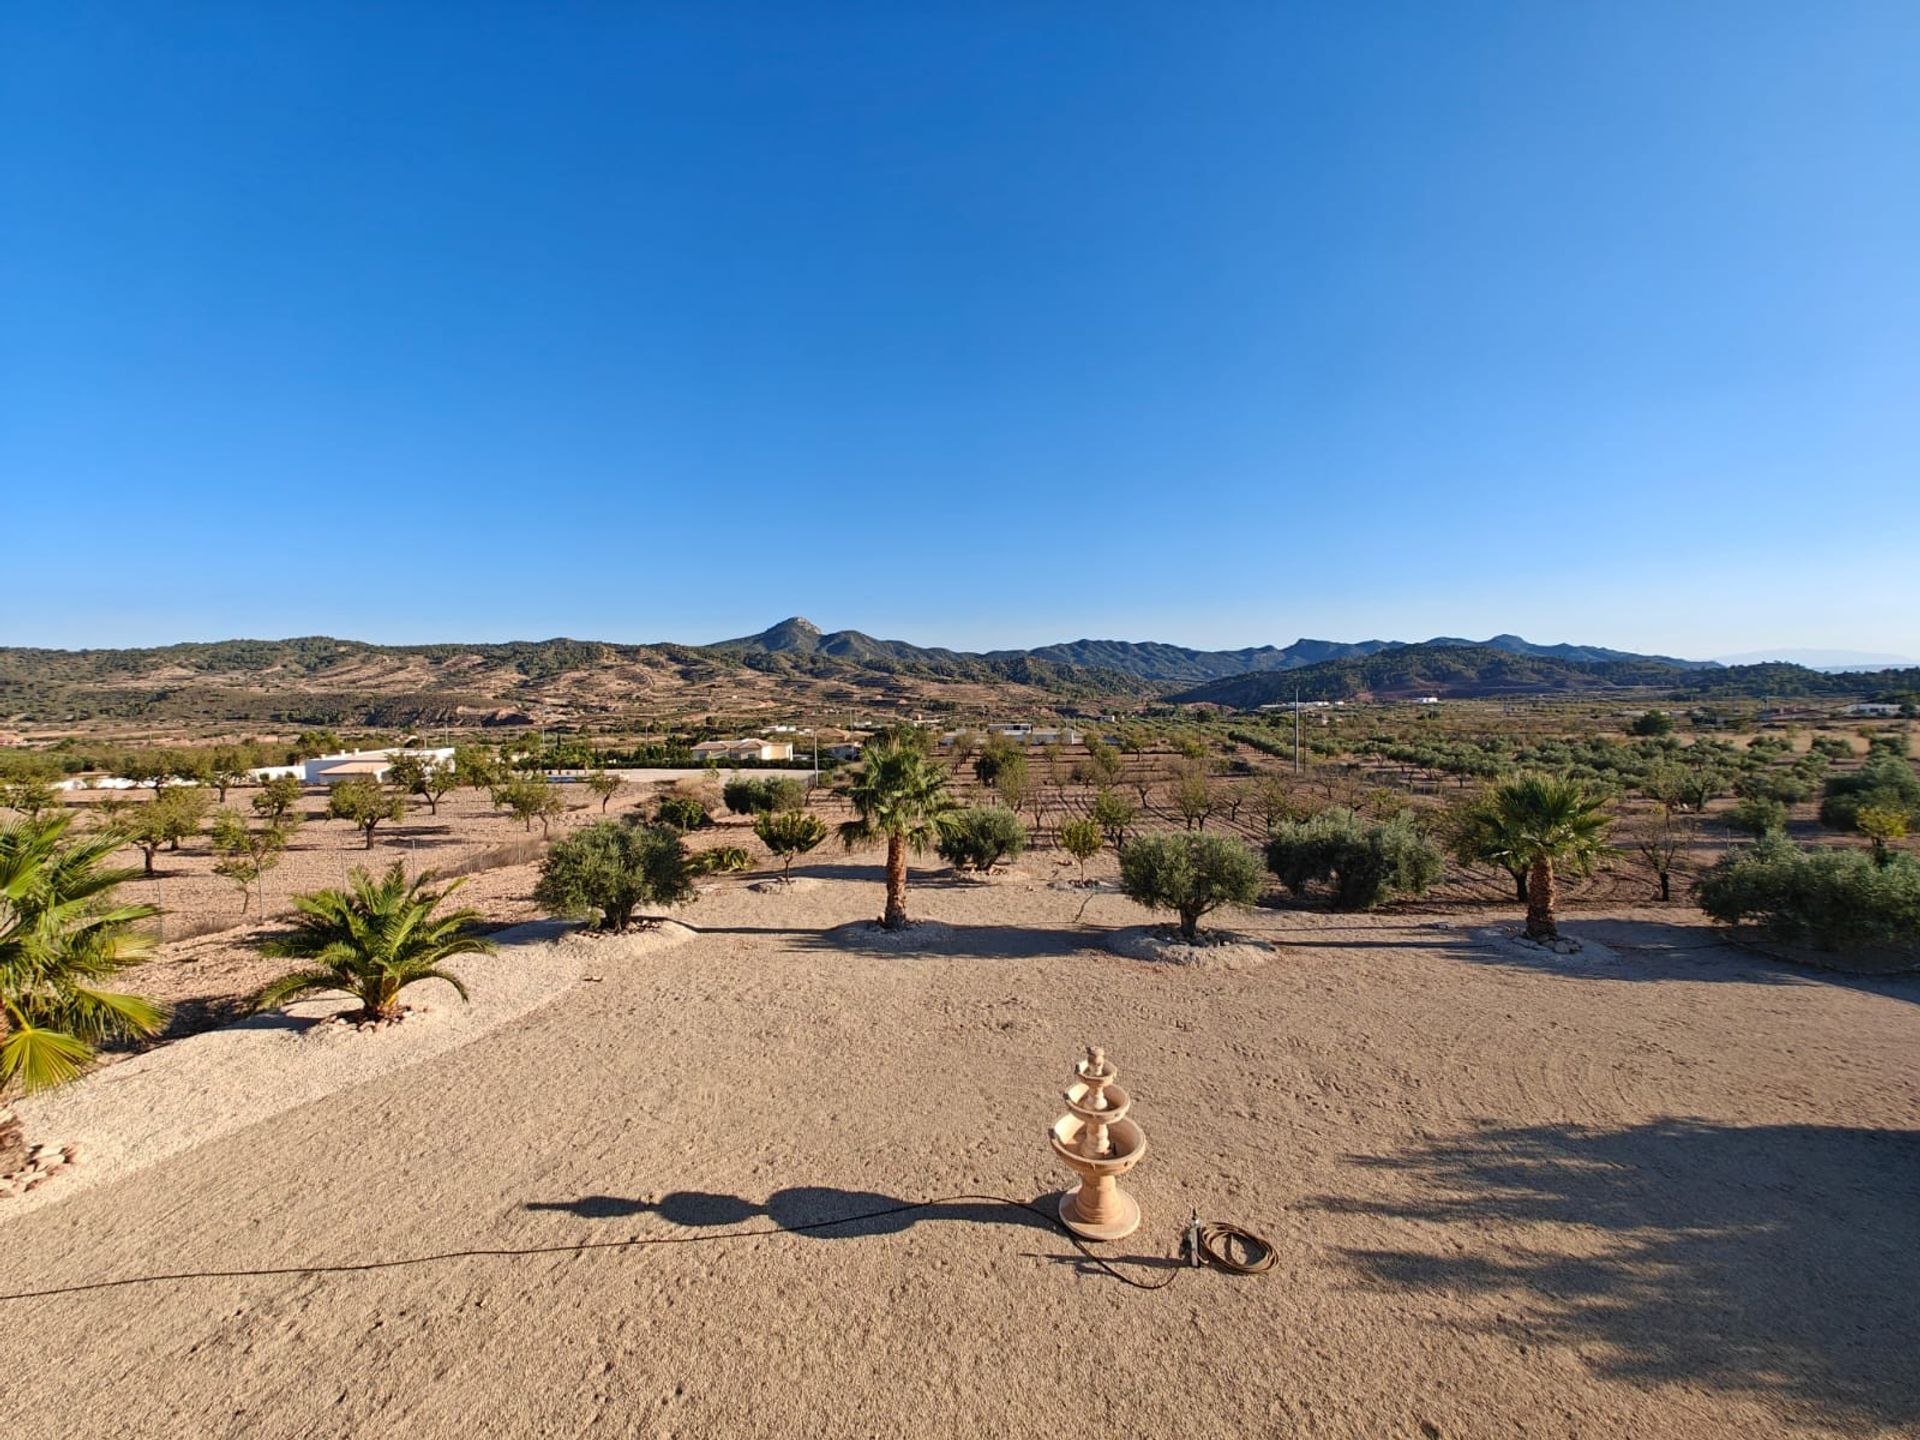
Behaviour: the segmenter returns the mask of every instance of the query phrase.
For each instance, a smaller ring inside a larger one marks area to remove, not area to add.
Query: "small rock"
[[[29,1181],[23,1188],[23,1192],[31,1192],[39,1188],[45,1184],[47,1180],[47,1176],[42,1176]]]

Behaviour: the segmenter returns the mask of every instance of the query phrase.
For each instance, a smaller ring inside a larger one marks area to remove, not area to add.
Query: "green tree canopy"
[[[644,906],[671,907],[686,903],[696,895],[682,834],[665,826],[647,826],[616,820],[589,824],[555,842],[544,859],[533,897],[548,913],[587,920],[593,928],[610,931],[625,930]]]

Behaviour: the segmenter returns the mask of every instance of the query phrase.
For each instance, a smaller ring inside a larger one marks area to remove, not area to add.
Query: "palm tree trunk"
[[[1524,907],[1529,903],[1529,876],[1527,870],[1523,869],[1518,871],[1511,871],[1515,884],[1515,900]]]
[[[905,838],[897,833],[888,836],[886,867],[886,905],[882,923],[886,929],[898,929],[907,923],[905,900],[907,881],[907,851]]]
[[[1530,939],[1550,942],[1558,938],[1555,914],[1556,882],[1552,861],[1543,857],[1533,863],[1528,881],[1526,935]]]

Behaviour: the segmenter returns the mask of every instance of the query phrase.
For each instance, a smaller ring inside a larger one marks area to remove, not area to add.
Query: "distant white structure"
[[[384,780],[396,756],[408,753],[437,762],[449,761],[455,752],[451,747],[411,750],[399,746],[379,749],[346,752],[314,757],[294,765],[260,767],[249,771],[250,778],[261,781],[288,776],[299,778],[304,784],[331,785],[352,779],[366,778],[378,781]]]
[[[1415,703],[1422,705],[1437,705],[1441,703],[1439,697],[1435,696],[1425,696],[1417,699]]]
[[[1037,728],[1024,722],[989,725],[987,735],[1029,746],[1042,746],[1055,744],[1076,745],[1083,742],[1083,734],[1077,729]],[[950,731],[940,735],[938,743],[945,746],[956,744],[960,735],[975,733],[967,731]]]
[[[718,740],[701,742],[691,747],[695,759],[723,761],[792,761],[794,752],[792,741],[772,741],[756,738],[745,738],[736,740]]]
[[[1841,713],[1851,717],[1898,717],[1903,711],[1903,705],[1892,703],[1856,703],[1846,707]]]

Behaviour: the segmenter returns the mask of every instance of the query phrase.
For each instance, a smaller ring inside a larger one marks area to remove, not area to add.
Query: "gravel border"
[[[501,948],[497,954],[459,957],[448,965],[469,987],[472,1002],[463,1005],[448,986],[430,981],[408,991],[410,1009],[400,1022],[371,1028],[335,1021],[354,1004],[343,997],[323,997],[195,1035],[97,1070],[72,1084],[18,1102],[29,1140],[58,1149],[77,1146],[82,1162],[63,1167],[54,1182],[0,1201],[0,1223],[289,1110],[469,1043],[555,999],[599,967],[633,959],[683,943],[697,933],[671,920],[626,934],[598,936],[545,920],[508,929],[491,936]]]
[[[1473,931],[1474,938],[1509,957],[1536,965],[1565,964],[1575,966],[1586,964],[1617,962],[1621,957],[1615,950],[1594,940],[1583,940],[1562,929],[1559,941],[1550,945],[1528,939],[1520,928],[1513,927],[1488,927]]]
[[[1251,936],[1220,930],[1202,931],[1197,942],[1183,940],[1176,929],[1166,926],[1135,926],[1112,931],[1105,941],[1109,949],[1124,957],[1146,962],[1204,969],[1246,970],[1266,963],[1274,953],[1271,943]]]

